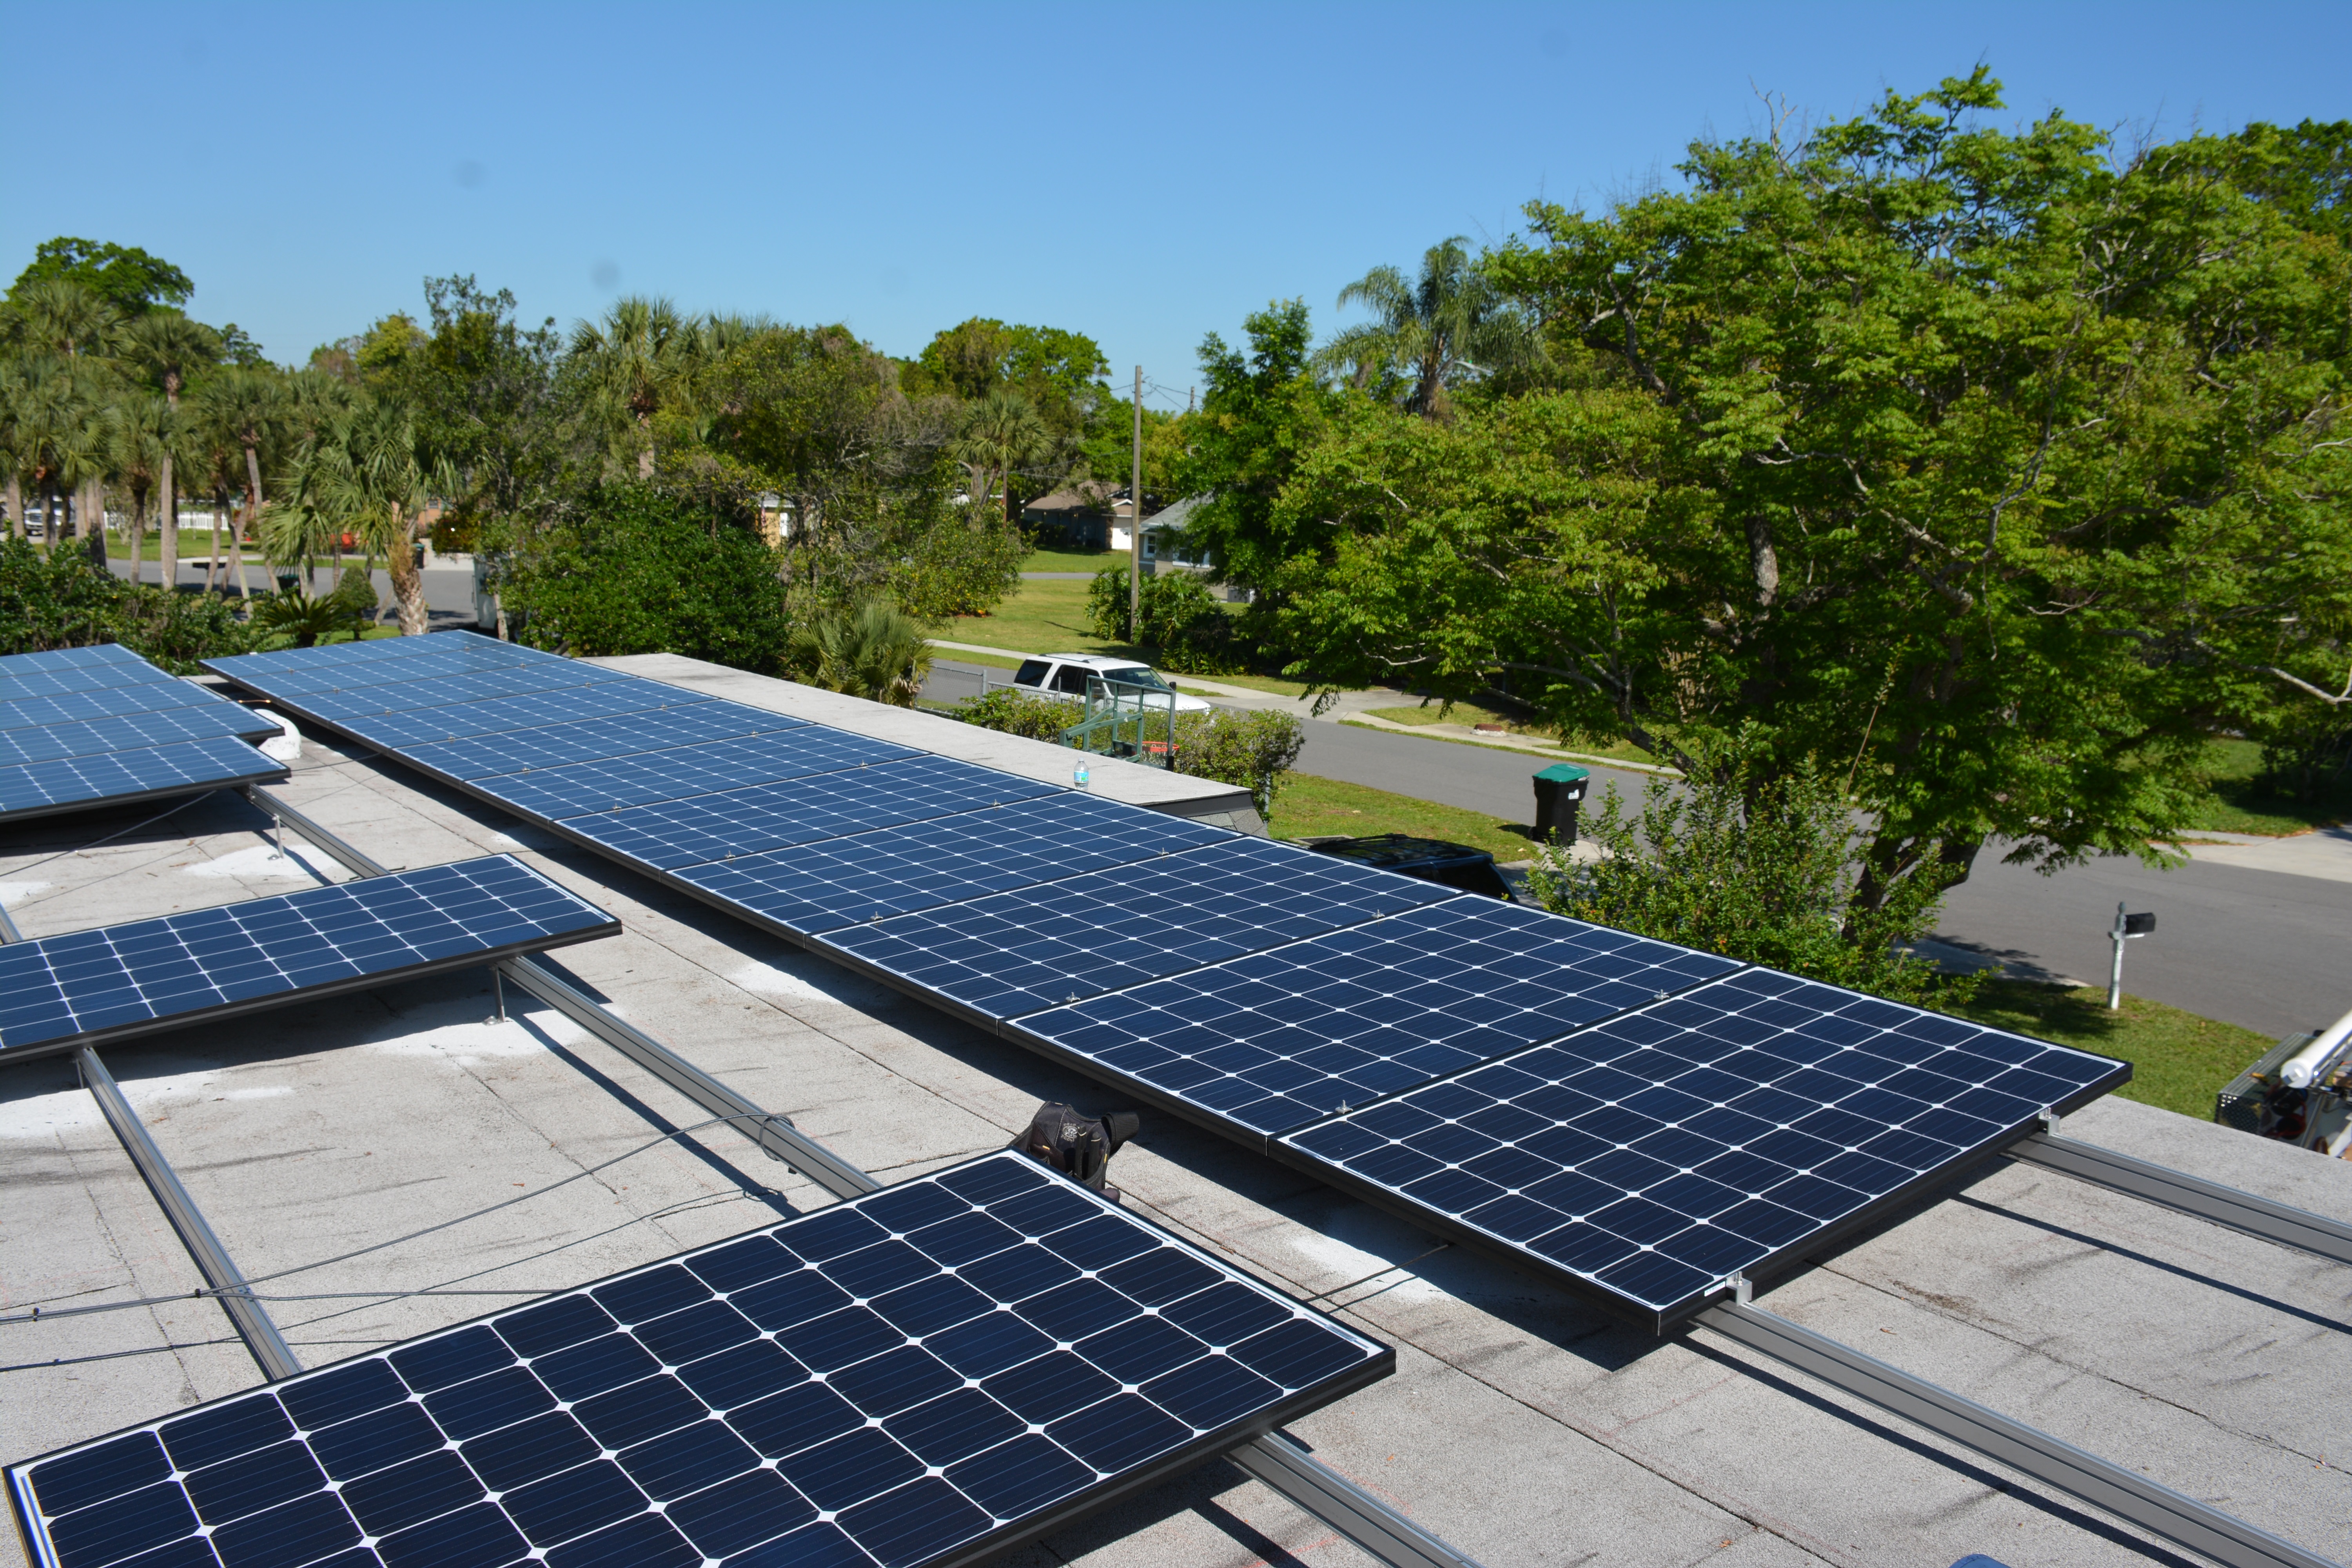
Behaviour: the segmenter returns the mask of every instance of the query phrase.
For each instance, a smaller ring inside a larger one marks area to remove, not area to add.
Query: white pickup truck
[[[1103,656],[1062,654],[1027,659],[1013,676],[1013,685],[1039,696],[1082,703],[1087,693],[1090,675],[1160,693],[1174,689],[1155,669],[1133,660]],[[1173,704],[1177,712],[1208,712],[1212,706],[1206,700],[1176,692]],[[1155,710],[1162,710],[1162,703],[1155,700],[1149,705]]]

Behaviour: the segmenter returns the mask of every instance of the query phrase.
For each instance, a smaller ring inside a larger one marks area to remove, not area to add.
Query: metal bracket
[[[7,914],[4,907],[0,907],[0,944],[21,942],[24,939],[11,919]]]
[[[2340,1263],[2352,1264],[2352,1226],[2074,1139],[2039,1132],[2029,1134],[2004,1151],[2011,1158],[2035,1164]]]
[[[245,785],[240,791],[249,802],[361,877],[373,877],[389,874],[388,869],[266,790],[255,785]]]
[[[1233,1450],[1228,1457],[1235,1465],[1351,1542],[1388,1568],[1479,1568],[1475,1562],[1426,1531],[1384,1502],[1313,1458],[1296,1439],[1277,1431],[1254,1439]]]
[[[83,1047],[75,1055],[82,1079],[195,1263],[201,1275],[221,1303],[267,1378],[275,1381],[292,1376],[304,1369],[260,1304],[253,1299],[249,1286],[92,1047]]]
[[[1759,1308],[1726,1303],[1706,1310],[1694,1321],[1727,1337],[2186,1549],[2233,1568],[2336,1568],[2329,1560],[1982,1405]]]

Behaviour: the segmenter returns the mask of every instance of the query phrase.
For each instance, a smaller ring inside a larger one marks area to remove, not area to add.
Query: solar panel
[[[187,680],[168,679],[157,681],[0,701],[0,730],[56,725],[226,702],[223,698]]]
[[[817,940],[869,970],[903,981],[991,1021],[1012,1017],[1463,895],[1426,883],[1354,866],[1273,841],[1235,835],[1198,849],[956,905],[835,931]]]
[[[554,820],[556,829],[643,865],[667,870],[870,829],[1052,794],[1060,787],[879,742],[862,742],[887,760],[844,763],[843,771],[810,775],[782,786],[763,786]],[[850,757],[862,738],[843,736],[836,756]],[[795,741],[823,728],[814,725],[790,733]]]
[[[549,655],[484,638],[446,637],[379,640],[412,645],[412,649],[395,657],[352,658],[318,667],[294,666],[268,672],[272,689],[292,697],[413,682],[436,676],[474,674],[541,668],[595,671],[608,679],[612,673]],[[215,668],[234,675],[243,661],[241,658],[216,661]],[[371,644],[336,646],[374,647]]]
[[[304,699],[272,697],[275,705],[384,749],[403,749],[488,734],[687,706],[698,700],[675,688],[634,679],[566,689],[329,721],[310,709]]]
[[[710,1563],[918,1568],[974,1562],[1182,1469],[1388,1374],[1394,1352],[1307,1310],[1105,1200],[1011,1153],[999,1153],[632,1273],[9,1468],[9,1492],[37,1559],[68,1568],[332,1563],[338,1568],[456,1568],[536,1560],[554,1568],[697,1568]]]
[[[225,1016],[615,934],[617,921],[508,856],[495,856],[306,889],[287,895],[0,946],[0,1060],[59,1051]]]
[[[801,724],[720,747],[704,746],[648,752],[474,780],[474,788],[511,809],[558,820],[586,814],[693,798],[918,756],[912,749],[818,725]],[[901,786],[896,774],[879,782],[881,795]],[[714,809],[733,816],[740,795]]]
[[[24,671],[64,669],[127,663],[145,665],[146,660],[121,644],[110,643],[4,656],[0,656],[0,673],[14,675]]]
[[[795,934],[821,933],[875,918],[929,909],[1192,849],[1234,837],[1231,831],[1086,795],[1060,792],[1036,799],[680,870],[677,879],[756,915],[772,927]]]
[[[2016,1141],[2048,1110],[2063,1113],[2129,1079],[2129,1065],[1766,970],[1748,970],[1575,1035],[1286,1135],[1276,1150],[1318,1175],[1464,1238],[1500,1247],[1663,1331],[1696,1310],[1735,1273],[1756,1274],[1822,1243],[1960,1165]]]
[[[341,686],[299,695],[301,708],[321,719],[331,721],[541,693],[569,692],[572,689],[638,682],[636,678],[563,660],[483,669],[435,668],[470,661],[421,658],[394,665],[399,679],[362,686]]]
[[[1739,968],[1737,962],[1486,898],[1463,897],[1315,939],[1110,994],[1021,1020],[1018,1034],[1103,1076],[1106,1069],[1156,1101],[1188,1111],[1204,1109],[1238,1136],[1271,1135],[1524,1047]]]
[[[58,695],[172,680],[175,678],[151,664],[117,661],[53,669],[0,670],[0,700],[14,700],[28,697]]]
[[[102,804],[125,803],[252,783],[277,782],[288,776],[288,768],[238,740],[217,738],[0,766],[0,820],[12,820]]]
[[[392,637],[204,660],[205,668],[234,679],[293,677],[306,679],[314,672],[459,652],[478,652],[486,657],[520,658],[552,657],[473,633],[457,632],[420,637]]]
[[[731,702],[688,700],[659,710],[507,731],[435,745],[405,748],[402,759],[428,772],[459,783],[688,746],[702,747],[801,727],[806,721]]]
[[[0,764],[31,763],[170,744],[176,742],[224,738],[266,740],[280,733],[277,723],[238,704],[223,700],[216,704],[178,708],[54,726],[0,731]]]

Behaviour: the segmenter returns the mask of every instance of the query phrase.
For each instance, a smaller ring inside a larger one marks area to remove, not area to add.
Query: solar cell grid
[[[1230,831],[1077,794],[1059,792],[1038,799],[687,868],[678,879],[795,933],[824,932],[873,918],[922,910],[1076,876],[1212,844],[1234,837]]]
[[[142,662],[110,661],[105,663],[44,670],[24,670],[0,674],[0,701],[102,689],[173,680],[176,678],[156,667]]]
[[[474,780],[475,788],[518,811],[555,820],[656,803],[675,802],[918,756],[911,749],[817,725],[800,724],[727,744],[646,752]]]
[[[108,643],[83,647],[0,656],[0,675],[14,675],[28,671],[65,669],[114,664],[147,664],[143,658],[119,643]]]
[[[1697,1310],[1733,1273],[1754,1273],[1853,1226],[1934,1176],[2021,1136],[2045,1109],[2065,1111],[2129,1079],[2128,1065],[1769,971],[1748,970],[1580,1033],[1288,1134],[1280,1144],[1316,1174],[1507,1248],[1663,1328]]]
[[[454,648],[503,650],[488,656],[519,660],[547,656],[514,644],[502,644],[477,634],[458,632],[417,637],[403,637],[376,638],[205,660],[205,668],[234,678],[293,675],[299,677],[321,670],[443,654]]]
[[[922,1565],[969,1563],[1386,1375],[1394,1355],[1022,1158],[1003,1152],[564,1295],[9,1468],[10,1491],[27,1534],[66,1568],[192,1562],[362,1564],[439,1568],[537,1558],[555,1568],[707,1563]]]
[[[320,668],[298,667],[279,669],[268,675],[272,689],[293,697],[335,691],[352,691],[446,676],[510,672],[530,669],[591,668],[556,656],[478,637],[444,637],[423,639],[425,646],[403,657],[349,659]],[[236,673],[242,658],[217,661],[222,673]],[[381,639],[415,643],[419,638]]]
[[[1513,1051],[1739,968],[1736,962],[1489,899],[1465,896],[1311,940],[1101,996],[1022,1020],[1020,1032],[1168,1099],[1206,1110],[1248,1134],[1271,1135]]]
[[[633,679],[545,692],[331,720],[312,711],[301,699],[272,698],[273,703],[300,717],[313,718],[376,746],[404,749],[508,731],[684,707],[697,700],[677,689]]]
[[[610,934],[620,928],[612,918],[509,857],[497,856],[307,889],[300,892],[0,946],[0,1057],[58,1050],[357,985],[369,984]]]
[[[225,699],[191,682],[173,679],[157,681],[0,701],[0,730],[31,727],[40,728],[184,708],[226,703]]]
[[[987,1019],[1009,1018],[1462,895],[1433,885],[1353,866],[1280,843],[1237,835],[1194,850],[940,909],[835,931],[816,939],[866,965],[940,995]]]
[[[364,686],[345,686],[299,694],[303,710],[331,721],[541,693],[566,695],[576,689],[631,682],[637,679],[565,660],[485,669],[436,669],[430,666],[460,662],[425,658],[395,665],[399,679]]]
[[[518,730],[441,744],[405,748],[403,759],[446,778],[467,782],[688,746],[703,747],[802,727],[806,721],[731,702],[694,700],[681,693],[682,701],[657,710]]]
[[[842,771],[814,774],[782,786],[769,785],[570,817],[555,824],[561,830],[621,856],[666,871],[900,823],[1051,794],[1059,787],[875,742],[865,742],[892,760],[856,763],[852,747],[842,748]],[[795,740],[823,727],[813,726],[791,733]]]
[[[184,707],[53,726],[0,731],[0,764],[42,762],[169,744],[178,742],[222,738],[268,739],[280,732],[276,723],[236,703],[223,701],[215,704]]]
[[[127,802],[245,784],[282,780],[289,770],[238,739],[215,738],[0,766],[0,821],[114,802]]]

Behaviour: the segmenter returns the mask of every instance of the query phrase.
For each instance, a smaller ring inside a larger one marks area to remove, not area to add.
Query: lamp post
[[[2110,1011],[2119,1010],[2124,947],[2126,941],[2151,934],[2156,927],[2156,916],[2153,912],[2127,913],[2123,903],[2119,901],[2114,926],[2109,933],[2113,943],[2113,958],[2107,1006]]]

